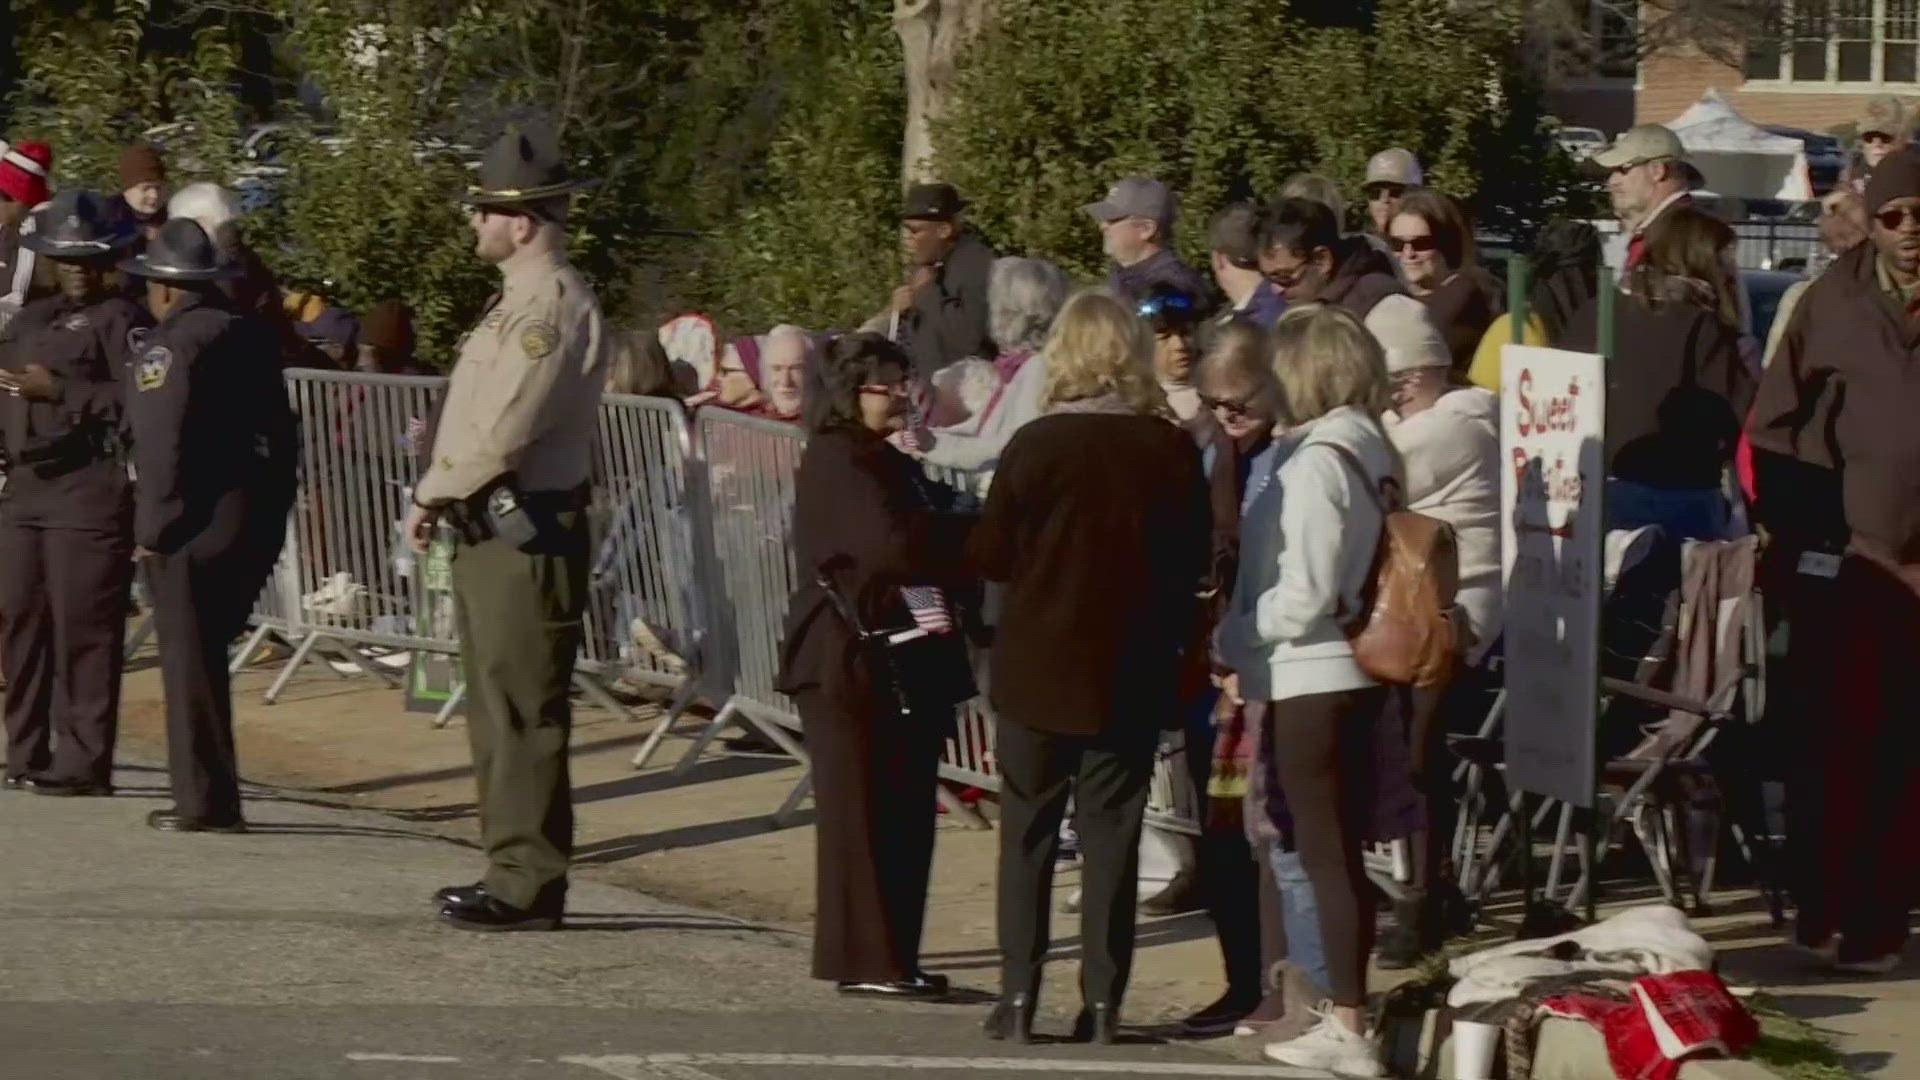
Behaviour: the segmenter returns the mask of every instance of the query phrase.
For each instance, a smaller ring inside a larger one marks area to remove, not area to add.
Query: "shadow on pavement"
[[[760,835],[782,829],[768,813],[718,822],[686,826],[654,833],[637,834],[595,842],[576,849],[574,863],[580,865],[605,865],[660,851],[708,845]],[[814,822],[814,810],[804,809],[795,813],[787,828],[809,825]]]

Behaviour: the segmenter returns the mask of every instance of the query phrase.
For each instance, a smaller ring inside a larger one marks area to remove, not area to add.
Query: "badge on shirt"
[[[76,331],[85,330],[91,324],[86,313],[82,312],[71,315],[62,325],[63,329],[70,331]]]
[[[139,355],[144,351],[149,331],[148,327],[133,327],[127,332],[126,341],[129,355]]]
[[[156,346],[146,352],[138,363],[136,375],[137,384],[139,391],[148,391],[160,388],[166,379],[173,358],[170,350],[164,346]]]
[[[557,330],[550,324],[543,321],[535,321],[524,330],[521,336],[521,345],[524,352],[530,359],[539,360],[552,353],[558,344]]]
[[[504,323],[507,313],[504,309],[496,307],[486,315],[481,324],[485,329],[497,329]]]

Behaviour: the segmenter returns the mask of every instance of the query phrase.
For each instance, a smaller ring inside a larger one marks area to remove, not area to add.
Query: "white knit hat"
[[[1452,360],[1446,343],[1430,319],[1426,306],[1414,298],[1402,295],[1390,295],[1379,300],[1363,322],[1383,347],[1387,369],[1390,374],[1427,367],[1450,367]]]

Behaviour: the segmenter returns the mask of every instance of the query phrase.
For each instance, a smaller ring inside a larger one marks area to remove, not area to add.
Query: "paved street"
[[[161,835],[144,827],[144,814],[163,803],[158,771],[132,767],[119,776],[122,796],[109,800],[56,800],[20,793],[0,794],[0,1038],[7,1076],[46,1080],[183,1080],[347,1077],[373,1080],[618,1078],[622,1080],[770,1080],[775,1077],[1036,1076],[1305,1076],[1297,1071],[1237,1062],[1206,1049],[1164,1045],[1000,1047],[977,1035],[984,993],[963,1005],[881,1005],[843,1001],[807,979],[804,939],[593,882],[576,884],[568,932],[514,935],[465,934],[435,925],[427,898],[433,887],[475,878],[479,863],[472,850],[383,816],[323,805],[296,794],[260,791],[248,810],[256,832],[244,837]]]

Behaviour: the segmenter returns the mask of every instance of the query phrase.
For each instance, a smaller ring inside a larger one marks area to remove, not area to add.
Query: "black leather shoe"
[[[115,790],[110,783],[82,780],[75,780],[36,776],[28,776],[20,779],[19,787],[39,795],[58,797],[111,797]]]
[[[1119,1036],[1117,1014],[1112,1004],[1103,1002],[1085,1006],[1077,1018],[1073,1029],[1072,1040],[1078,1042],[1089,1042],[1106,1045],[1116,1044]]]
[[[476,882],[469,885],[443,887],[433,894],[434,903],[441,906],[456,904],[467,906],[477,904],[485,894],[484,882]]]
[[[947,977],[917,973],[905,979],[880,981],[842,981],[837,984],[838,992],[845,995],[882,997],[898,999],[927,1000],[945,997],[950,989]]]
[[[191,817],[172,810],[157,810],[150,813],[146,819],[149,827],[162,832],[193,833],[207,832],[227,834],[240,834],[248,831],[244,819],[219,820]]]
[[[991,1040],[1028,1044],[1033,1041],[1033,1021],[1038,1002],[1032,994],[1023,992],[1003,997],[994,1007],[983,1024],[984,1033]]]
[[[439,916],[442,922],[459,929],[488,932],[546,931],[559,929],[562,924],[562,904],[549,904],[533,910],[521,909],[505,903],[482,890],[477,897],[465,902],[449,902],[442,907]]]

